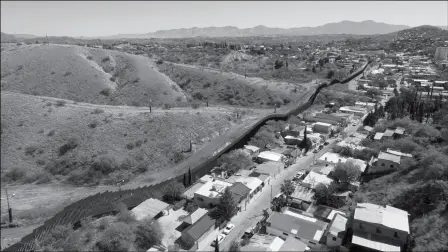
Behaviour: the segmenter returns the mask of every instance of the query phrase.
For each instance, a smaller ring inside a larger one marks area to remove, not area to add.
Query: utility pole
[[[9,195],[7,189],[7,187],[5,187],[5,190],[7,202],[8,211],[9,221],[11,224],[12,220],[12,210],[10,206],[9,199]]]
[[[272,184],[271,186],[271,203],[273,198],[272,195]]]

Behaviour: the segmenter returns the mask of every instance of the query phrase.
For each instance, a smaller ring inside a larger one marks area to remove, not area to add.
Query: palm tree
[[[220,252],[219,247],[218,240],[218,236],[215,241],[215,252]]]
[[[288,203],[288,198],[294,193],[295,189],[295,187],[291,180],[285,180],[283,184],[281,186],[280,190],[286,197],[286,203]]]

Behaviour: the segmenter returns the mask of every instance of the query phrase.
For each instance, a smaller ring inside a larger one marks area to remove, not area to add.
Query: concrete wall
[[[372,223],[369,223],[354,219],[353,224],[353,229],[355,233],[357,230],[366,232],[378,235],[389,238],[394,240],[399,241],[402,246],[406,243],[408,236],[406,232],[399,230],[388,228],[384,226]],[[378,227],[381,232],[382,233],[377,233],[377,229]],[[396,231],[397,233],[397,237],[394,236]],[[362,226],[359,225],[361,224]]]

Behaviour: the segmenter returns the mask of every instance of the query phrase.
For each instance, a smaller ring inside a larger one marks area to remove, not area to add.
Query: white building
[[[328,226],[326,231],[324,235],[326,236],[327,240],[326,245],[329,247],[333,248],[341,246],[346,233],[348,219],[344,216],[338,213],[337,213],[333,216],[332,220]]]
[[[232,186],[232,184],[218,179],[213,179],[215,180],[209,181],[207,182],[194,193],[194,200],[197,205],[202,208],[212,208],[217,205],[219,204],[221,196],[226,188]]]
[[[260,153],[259,154],[257,157],[261,162],[273,161],[274,162],[283,162],[286,158],[285,156],[279,153],[274,152],[270,151],[264,151]]]
[[[314,189],[315,189],[316,186],[321,183],[328,186],[329,185],[333,182],[333,179],[330,178],[325,175],[321,174],[311,171],[304,179],[302,182],[302,185],[309,188]]]

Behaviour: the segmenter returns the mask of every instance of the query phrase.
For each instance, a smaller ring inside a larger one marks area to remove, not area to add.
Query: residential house
[[[232,184],[225,181],[223,181],[219,179],[214,179],[211,181],[207,182],[194,193],[194,201],[199,207],[206,208],[212,208],[217,205],[219,204],[221,196],[226,188],[232,186]]]
[[[281,237],[286,240],[290,236],[298,239],[304,243],[311,248],[316,248],[317,249],[321,247],[319,243],[328,224],[313,218],[294,212],[288,211],[288,213],[284,213],[274,212],[268,217],[267,222],[266,232],[269,234],[274,235]]]
[[[351,195],[351,191],[346,191],[342,192],[337,192],[331,195],[331,199],[332,205],[341,206],[345,205],[348,201]]]
[[[347,226],[348,219],[343,215],[336,213],[327,228],[324,234],[324,236],[326,239],[326,245],[330,248],[337,248],[341,246],[344,240],[346,234]]]
[[[356,102],[355,105],[361,107],[367,108],[369,113],[371,111],[375,108],[376,104],[377,103],[361,102]]]
[[[405,129],[400,127],[397,127],[394,131],[394,138],[398,138],[403,137],[405,133]]]
[[[378,173],[390,171],[397,169],[399,167],[401,160],[401,156],[392,154],[385,152],[380,152],[377,158],[372,157],[369,168],[368,173]]]
[[[279,162],[274,162],[270,161],[272,162],[266,162],[259,165],[254,169],[254,172],[267,175],[271,177],[275,177],[278,174],[283,170],[284,170],[284,164]]]
[[[374,136],[373,140],[380,141],[381,141],[384,134],[384,133],[377,132]]]
[[[278,251],[286,252],[290,251],[291,252],[303,251],[307,251],[310,249],[307,244],[303,242],[299,239],[295,237],[289,236],[288,236]]]
[[[315,123],[313,127],[313,131],[316,132],[320,133],[329,134],[331,132],[332,128],[332,124],[326,123],[318,122],[316,123]]]
[[[186,224],[192,225],[202,218],[204,215],[208,214],[208,210],[203,208],[199,208],[184,218],[183,222],[188,223]]]
[[[402,157],[407,157],[411,158],[413,157],[412,154],[404,153],[399,151],[393,150],[389,148],[386,151],[387,153]]]
[[[182,195],[185,198],[191,200],[193,200],[195,196],[196,191],[197,191],[209,181],[211,181],[214,179],[213,176],[207,174],[202,177],[194,184],[188,188],[187,189]]]
[[[259,153],[260,149],[261,148],[251,145],[245,145],[244,148],[246,150],[248,150],[251,155],[257,155]]]
[[[333,114],[329,114],[334,117],[339,118],[339,122],[340,121],[343,123],[347,123],[353,120],[353,114],[347,113],[331,113]]]
[[[252,198],[257,193],[262,190],[263,186],[263,181],[255,177],[251,177],[239,176],[235,174],[227,179],[226,181],[233,184],[237,183],[241,183],[242,184],[249,189],[248,200]]]
[[[348,160],[337,153],[327,152],[320,157],[319,158],[317,161],[318,164],[336,164],[341,162],[344,163]]]
[[[193,251],[197,250],[200,251],[209,246],[208,241],[209,241],[208,236],[215,236],[219,234],[219,230],[216,226],[215,222],[208,214],[204,214],[198,221],[184,229],[181,234],[181,240],[193,248],[189,251]]]
[[[310,188],[299,185],[298,184],[295,188],[294,192],[291,194],[290,198],[292,199],[291,202],[291,207],[293,207],[299,209],[307,208],[314,200],[313,198],[315,194],[315,192]],[[304,202],[308,206],[304,207]]]
[[[319,205],[313,204],[308,208],[306,212],[310,214],[316,218],[322,221],[329,223],[333,220],[333,217],[337,214],[339,214],[343,216],[347,216],[345,212],[328,206],[323,205]]]
[[[297,137],[289,135],[288,135],[284,137],[283,136],[285,143],[285,144],[289,145],[293,145],[297,146],[298,145],[303,141],[303,137]]]
[[[276,162],[284,162],[286,159],[287,158],[283,155],[275,152],[269,151],[264,151],[260,153],[259,153],[257,157],[257,161],[262,162],[267,162],[271,161]]]
[[[392,130],[388,129],[387,128],[383,134],[382,138],[386,140],[390,139],[394,139],[393,138],[395,132]]]
[[[270,235],[264,235],[256,234],[251,237],[251,238],[248,244],[242,247],[241,246],[241,251],[253,252],[276,251],[282,251],[284,250],[280,250],[283,245],[285,242],[284,240],[276,236]]]
[[[321,183],[328,186],[329,185],[334,181],[334,180],[322,174],[321,174],[311,171],[304,179],[302,182],[302,186],[313,189],[315,189],[316,186]]]
[[[344,107],[340,107],[339,110],[340,112],[354,114],[356,116],[360,116],[358,117],[363,118],[368,113],[366,108],[364,108],[356,106],[342,106]]]
[[[353,229],[352,246],[366,248],[378,251],[401,251],[401,248],[408,242],[408,238],[410,233],[408,216],[408,212],[386,205],[387,206],[382,206],[369,203],[358,203],[355,210],[352,228]]]
[[[242,210],[244,205],[244,210],[246,206],[246,205],[250,199],[251,190],[248,186],[243,183],[239,182],[237,182],[230,186],[229,189],[232,194],[233,198],[238,205],[239,210]]]
[[[169,211],[170,205],[164,202],[157,199],[151,198],[146,200],[137,206],[132,209],[131,211],[135,217],[136,220],[142,220],[146,218],[152,218],[156,219],[164,215],[168,215]]]

